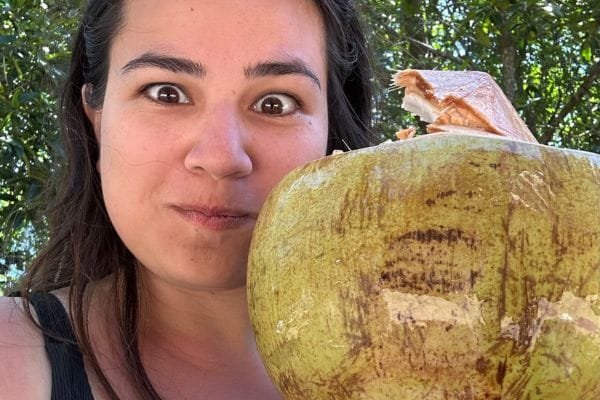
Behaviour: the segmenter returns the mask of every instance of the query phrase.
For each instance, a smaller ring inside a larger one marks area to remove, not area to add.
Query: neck
[[[229,398],[257,398],[264,399],[279,398],[258,355],[247,311],[246,291],[244,287],[227,290],[193,290],[171,286],[159,279],[145,275],[140,277],[142,290],[139,309],[140,323],[138,330],[138,344],[145,371],[157,390],[168,398],[184,398],[183,393],[189,393],[191,398],[193,393],[212,393],[209,398],[225,398],[224,393],[229,393]],[[92,319],[90,326],[95,353],[99,356],[99,363],[109,379],[126,398],[135,398],[132,389],[135,385],[125,364],[125,356],[118,342],[112,340],[118,336],[114,312],[107,301],[114,292],[114,288],[108,279],[96,286],[94,308],[105,311],[106,319]]]
[[[140,311],[140,339],[142,346],[160,346],[165,349],[175,350],[179,349],[187,357],[197,356],[201,359],[227,359],[228,354],[237,356],[256,353],[254,337],[247,309],[246,286],[227,289],[193,289],[174,286],[146,272],[141,274],[142,284]]]

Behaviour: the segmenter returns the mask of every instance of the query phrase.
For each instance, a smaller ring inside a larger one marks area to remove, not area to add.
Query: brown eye
[[[181,89],[176,86],[169,84],[155,84],[148,86],[145,90],[146,94],[152,99],[158,102],[170,104],[186,104],[190,102],[187,96]]]
[[[292,113],[299,108],[298,102],[291,96],[283,94],[269,94],[259,99],[252,107],[253,110],[257,112],[267,114],[267,115],[282,116]]]

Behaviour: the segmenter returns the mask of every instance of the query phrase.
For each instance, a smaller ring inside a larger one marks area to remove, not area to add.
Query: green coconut
[[[500,137],[448,134],[424,136],[324,158],[292,172],[270,195],[258,220],[249,257],[248,288],[250,311],[260,354],[273,380],[287,399],[507,399],[598,400],[600,391],[600,155],[508,140]]]

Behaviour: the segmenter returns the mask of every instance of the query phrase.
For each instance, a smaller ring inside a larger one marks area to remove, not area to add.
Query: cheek
[[[284,138],[278,138],[269,145],[271,149],[267,154],[268,160],[263,167],[268,171],[269,191],[286,175],[294,169],[325,156],[327,145],[327,121],[316,123],[311,124],[311,128],[310,133],[304,132],[300,133],[292,140],[284,140]]]
[[[104,196],[108,207],[111,202],[113,207],[121,209],[129,207],[125,203],[136,204],[150,196],[163,179],[164,175],[174,163],[173,156],[174,152],[169,142],[164,140],[159,129],[151,129],[152,125],[143,121],[144,115],[121,113],[103,120],[100,141],[100,158],[98,162]]]
[[[100,137],[100,162],[106,167],[116,162],[133,167],[155,162],[162,163],[169,162],[169,157],[173,155],[173,135],[169,129],[147,113],[132,111],[134,112],[121,112],[103,113],[108,116],[102,120],[102,129]]]

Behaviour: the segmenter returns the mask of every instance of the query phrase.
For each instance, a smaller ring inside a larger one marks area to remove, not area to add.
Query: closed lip
[[[201,225],[216,230],[229,229],[238,227],[257,218],[257,213],[242,209],[217,206],[195,205],[187,204],[176,204],[171,207],[185,218],[197,225]]]

